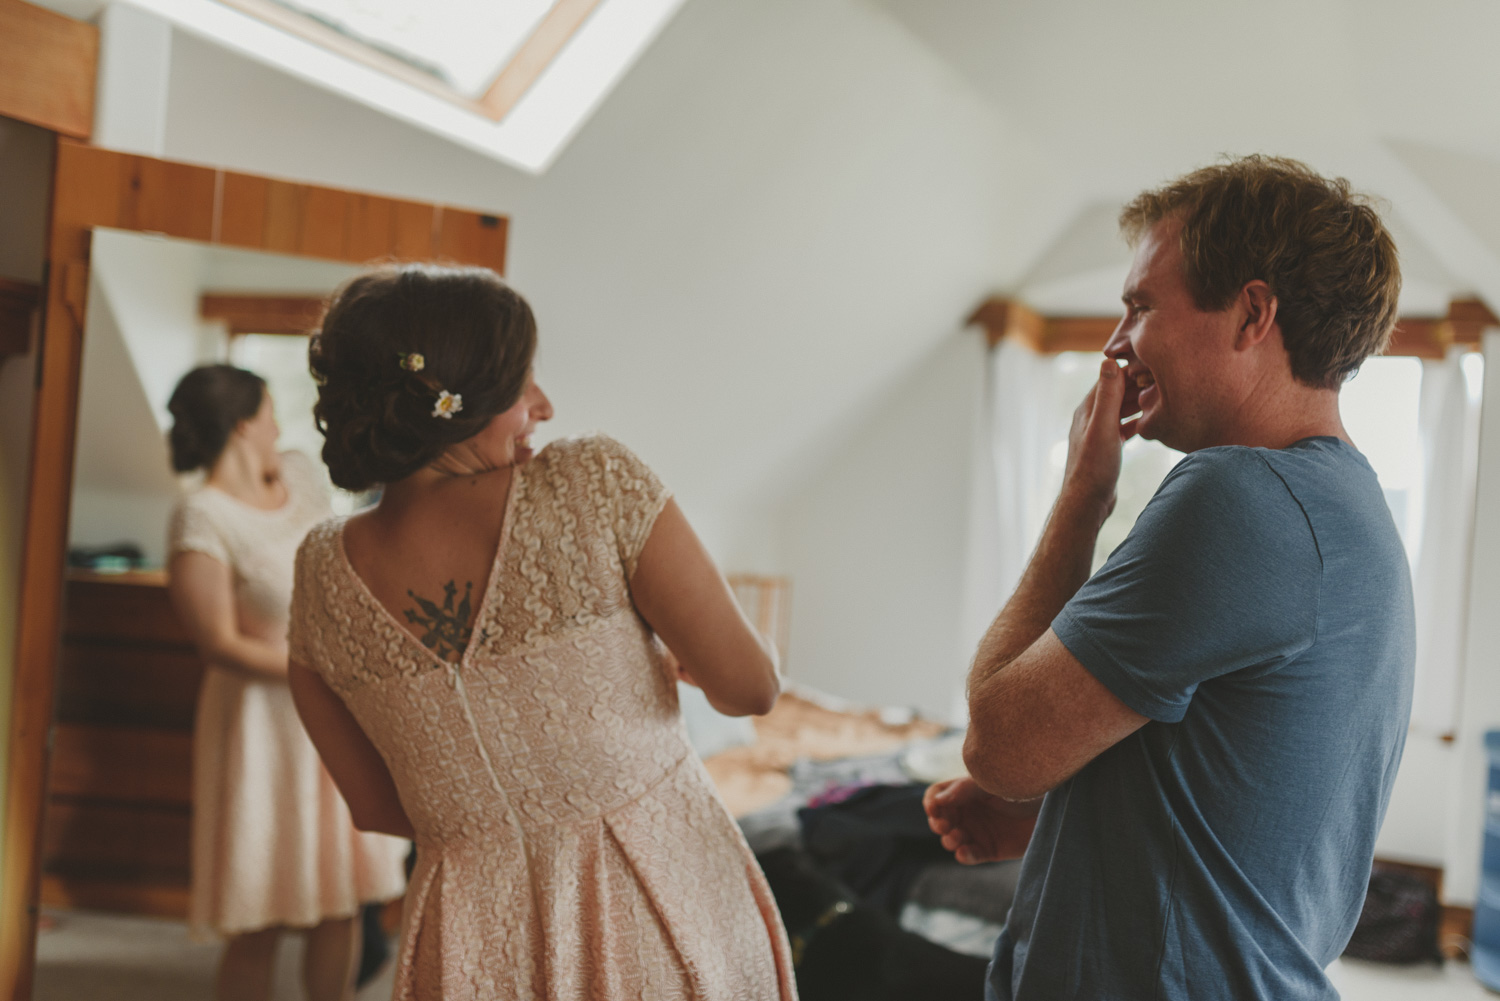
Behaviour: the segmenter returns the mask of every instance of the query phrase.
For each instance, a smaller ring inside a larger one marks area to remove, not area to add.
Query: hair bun
[[[535,320],[525,300],[493,272],[482,268],[414,264],[383,267],[351,279],[334,294],[319,331],[309,345],[309,365],[319,386],[314,415],[325,439],[322,455],[335,485],[354,492],[403,479],[435,460],[448,448],[477,434],[493,417],[514,405],[525,388],[536,343]],[[462,396],[462,409],[446,419],[434,418],[434,406],[443,391]]]

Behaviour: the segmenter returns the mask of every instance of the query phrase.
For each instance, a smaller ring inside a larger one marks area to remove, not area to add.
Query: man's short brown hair
[[[1253,155],[1197,170],[1163,187],[1140,194],[1121,211],[1120,226],[1132,244],[1164,218],[1182,219],[1180,242],[1186,283],[1199,309],[1211,312],[1226,309],[1249,281],[1264,280],[1278,301],[1277,316],[1295,379],[1307,385],[1336,389],[1370,356],[1384,351],[1395,324],[1401,280],[1395,244],[1366,197],[1353,193],[1346,179],[1325,179],[1304,164],[1290,159]]]

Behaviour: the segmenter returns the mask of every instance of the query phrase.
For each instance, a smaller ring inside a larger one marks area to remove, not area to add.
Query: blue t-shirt
[[[1365,896],[1375,841],[1404,745],[1412,697],[1415,625],[1406,557],[1374,472],[1357,450],[1337,439],[1319,437],[1279,450],[1227,446],[1192,453],[1174,468],[1127,538],[1054,620],[1052,629],[1075,657],[1123,703],[1152,720],[1046,796],[991,971],[988,997],[1019,1001],[1147,1001],[1151,999],[1335,999],[1324,969],[1347,945]]]

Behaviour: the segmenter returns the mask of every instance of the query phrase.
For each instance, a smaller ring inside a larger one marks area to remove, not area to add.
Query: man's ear
[[[1239,309],[1239,329],[1235,333],[1235,351],[1244,351],[1264,343],[1274,329],[1280,331],[1277,322],[1277,297],[1271,290],[1271,286],[1257,278],[1239,291],[1239,299],[1234,303]]]
[[[1237,304],[1240,309],[1241,322],[1235,337],[1235,350],[1243,350],[1262,344],[1274,329],[1280,332],[1277,321],[1278,301],[1266,282],[1262,280],[1255,280],[1246,284],[1239,295]]]

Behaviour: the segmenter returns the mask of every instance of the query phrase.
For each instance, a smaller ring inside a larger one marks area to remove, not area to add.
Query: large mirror
[[[259,252],[102,227],[92,233],[68,545],[62,647],[56,682],[53,751],[43,818],[39,893],[41,909],[33,998],[77,998],[86,983],[97,985],[101,966],[115,967],[121,989],[165,1000],[211,997],[222,944],[194,939],[185,920],[189,907],[195,711],[204,669],[167,596],[168,519],[180,496],[200,487],[203,473],[174,475],[168,458],[169,399],[178,380],[196,365],[226,361],[265,378],[281,430],[280,447],[316,457],[322,443],[310,417],[316,389],[307,368],[307,335],[330,291],[360,269],[354,264]],[[275,964],[276,996],[298,996],[302,936],[285,936]],[[349,511],[360,500],[322,483],[335,511]],[[390,986],[376,979],[360,997],[387,997]]]

